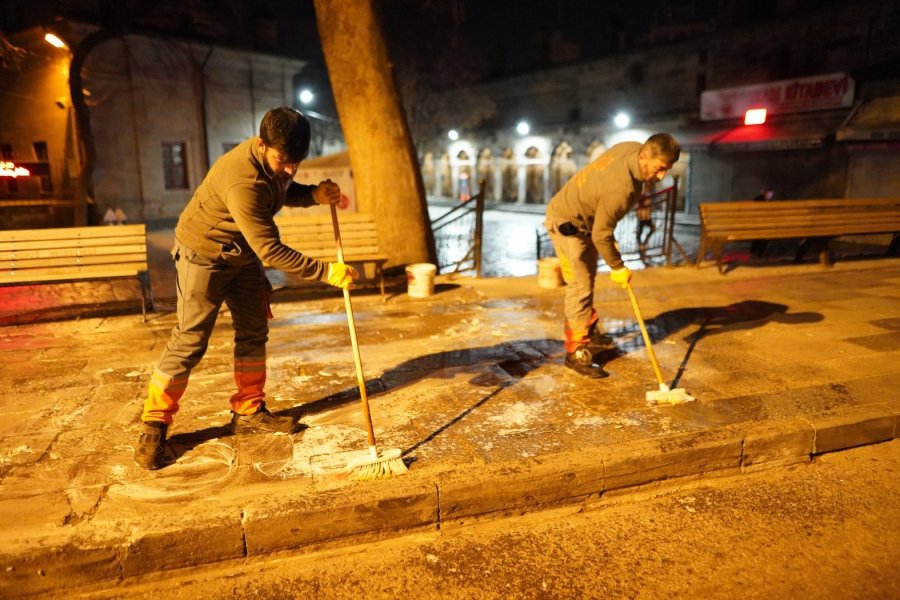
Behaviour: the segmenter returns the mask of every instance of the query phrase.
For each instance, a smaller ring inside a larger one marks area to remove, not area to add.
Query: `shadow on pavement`
[[[647,321],[648,334],[655,343],[692,325],[699,325],[697,329],[684,337],[689,346],[670,387],[676,387],[698,342],[705,337],[720,333],[747,330],[763,326],[771,322],[795,325],[821,322],[825,318],[821,313],[809,312],[789,313],[789,307],[783,304],[754,300],[747,300],[722,307],[708,307],[686,308],[667,311]]]

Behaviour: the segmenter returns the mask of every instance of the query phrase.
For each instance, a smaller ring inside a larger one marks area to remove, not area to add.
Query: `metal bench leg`
[[[147,318],[146,316],[148,311],[153,311],[154,307],[149,271],[145,271],[138,274],[139,282],[141,286],[142,314],[143,323],[147,323]]]

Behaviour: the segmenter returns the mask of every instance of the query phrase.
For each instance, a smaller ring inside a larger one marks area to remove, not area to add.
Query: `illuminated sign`
[[[852,107],[855,87],[854,80],[844,73],[834,73],[826,75],[776,81],[754,85],[705,91],[701,95],[701,121],[736,118],[742,117],[748,109],[765,106],[770,115]]]
[[[13,178],[30,176],[30,171],[24,167],[20,166],[16,166],[13,162],[0,161],[0,177],[11,177]]]
[[[766,121],[767,110],[764,108],[759,108],[755,109],[748,109],[745,114],[744,123],[746,125],[755,125],[764,124]]]

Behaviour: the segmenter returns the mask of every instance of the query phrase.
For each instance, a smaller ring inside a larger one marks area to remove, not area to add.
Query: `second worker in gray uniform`
[[[548,205],[545,224],[561,264],[565,287],[565,365],[583,375],[596,378],[609,376],[594,359],[595,353],[612,347],[612,340],[597,329],[598,315],[593,306],[593,293],[599,257],[611,268],[611,279],[624,288],[631,279],[631,271],[626,267],[615,242],[614,233],[616,225],[634,206],[641,194],[644,183],[660,182],[680,156],[680,146],[672,136],[666,133],[657,133],[643,143],[627,142],[616,144],[574,175],[552,199]]]

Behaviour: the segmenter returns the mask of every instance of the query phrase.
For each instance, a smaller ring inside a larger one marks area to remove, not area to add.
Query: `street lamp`
[[[516,127],[516,131],[521,135],[527,135],[530,131],[530,126],[527,122],[523,120],[518,123]]]
[[[457,130],[453,129],[450,129],[447,135],[450,140],[455,141],[459,139],[459,134]]]
[[[314,94],[308,89],[302,89],[299,94],[299,100],[303,105],[307,105],[311,104],[314,98]]]
[[[69,49],[66,43],[53,33],[49,32],[45,34],[44,38],[48,43],[57,48],[64,49]]]
[[[620,112],[615,115],[614,119],[614,123],[619,129],[623,129],[627,127],[630,123],[630,118],[628,114],[624,112]]]

